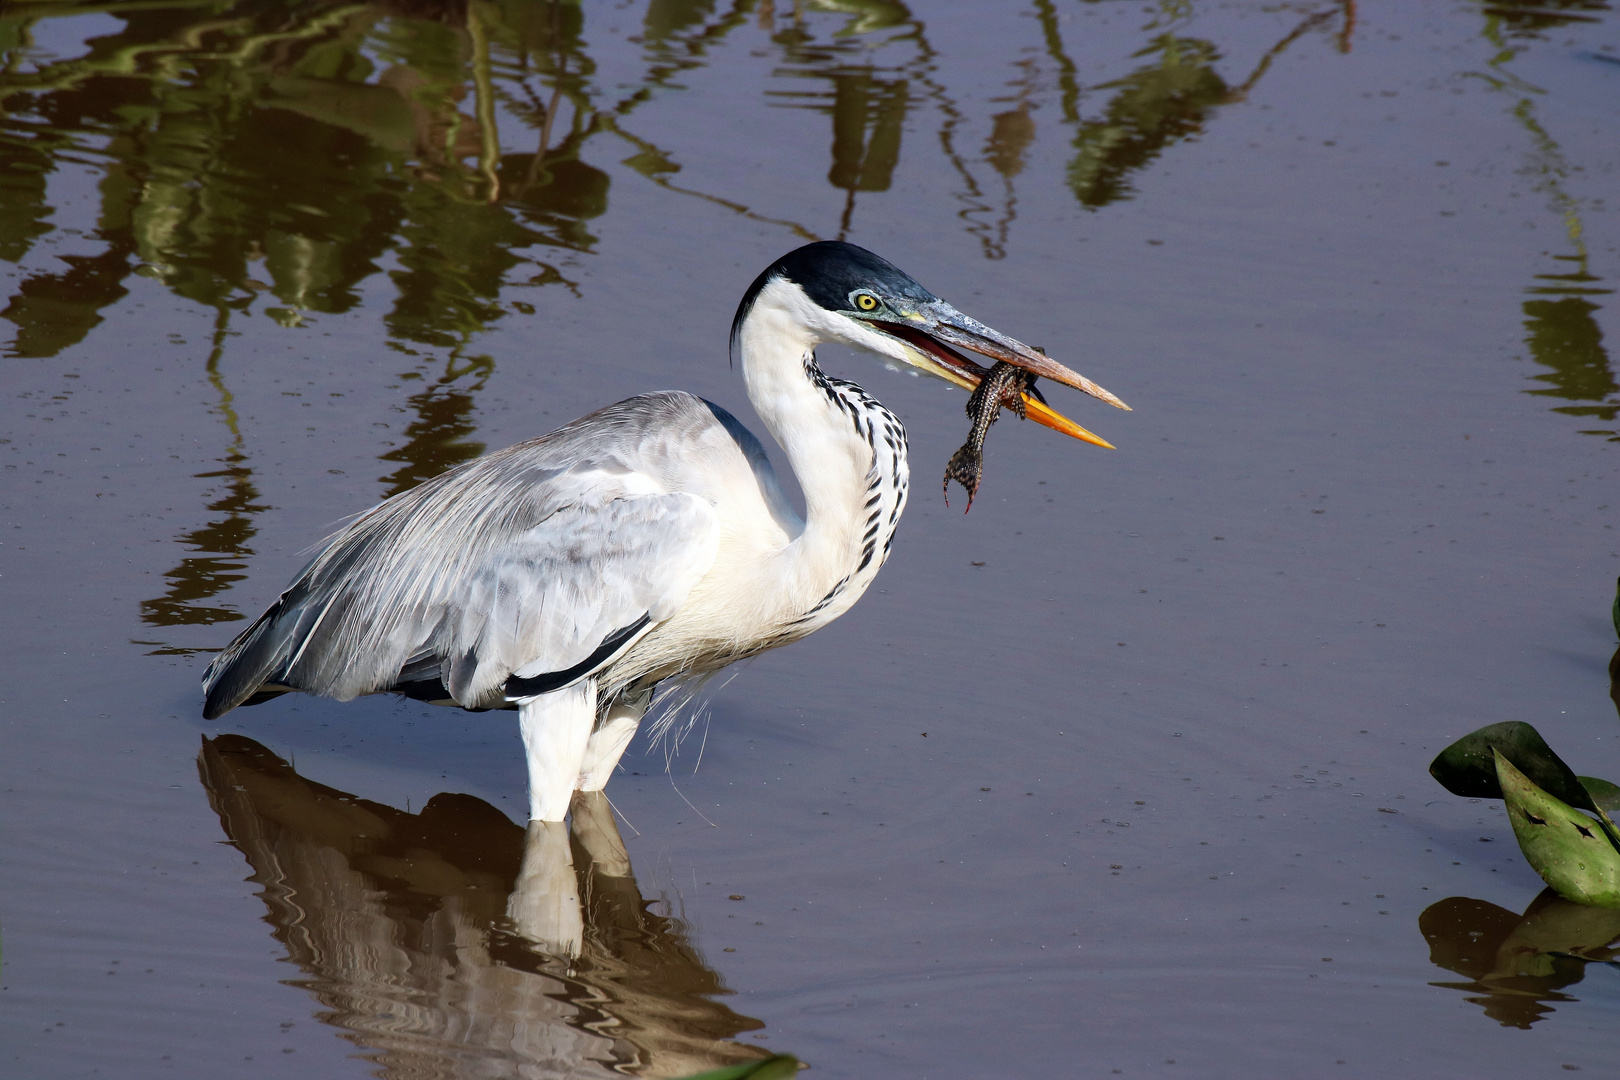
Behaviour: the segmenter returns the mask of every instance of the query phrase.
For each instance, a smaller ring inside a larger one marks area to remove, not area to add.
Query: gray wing
[[[718,514],[704,495],[670,487],[693,460],[737,445],[707,404],[686,394],[658,394],[623,401],[548,435],[460,466],[363,514],[332,538],[273,606],[214,660],[205,676],[205,718],[215,718],[263,690],[295,689],[346,700],[363,694],[441,680],[450,697],[467,708],[502,705],[510,678],[518,696],[560,688],[609,663],[643,634],[672,615],[713,563],[721,535]]]

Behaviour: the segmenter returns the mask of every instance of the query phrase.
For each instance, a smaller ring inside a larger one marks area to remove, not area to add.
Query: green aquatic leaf
[[[1515,835],[1528,862],[1559,895],[1574,902],[1593,906],[1620,908],[1620,853],[1609,841],[1601,824],[1539,788],[1498,751],[1492,751],[1500,787]]]
[[[1620,649],[1619,647],[1610,659],[1608,671],[1611,682],[1609,694],[1617,709],[1620,710]]]
[[[1510,721],[1486,726],[1461,738],[1441,752],[1430,765],[1430,774],[1449,791],[1462,797],[1503,799],[1493,759],[1493,749],[1500,752],[1532,781],[1553,796],[1582,809],[1597,811],[1597,806],[1582,786],[1576,775],[1551,749],[1536,729],[1528,723]]]
[[[1620,578],[1617,578],[1616,596],[1611,609],[1612,620],[1617,638],[1620,638]]]
[[[1609,813],[1620,811],[1620,786],[1599,778],[1580,776],[1578,780],[1602,812]]]
[[[778,1055],[758,1061],[726,1067],[683,1078],[683,1080],[786,1080],[797,1075],[800,1068],[800,1062],[791,1055]]]

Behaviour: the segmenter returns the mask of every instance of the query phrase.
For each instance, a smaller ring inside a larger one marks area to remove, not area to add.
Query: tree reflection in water
[[[1430,946],[1430,959],[1435,965],[1467,977],[1468,982],[1439,982],[1430,984],[1480,995],[1466,998],[1502,1025],[1526,1029],[1555,1010],[1553,1005],[1579,1000],[1561,991],[1583,980],[1588,962],[1613,962],[1620,957],[1620,910],[1589,907],[1564,900],[1548,888],[1535,898],[1521,917],[1484,900],[1452,896],[1429,907],[1419,917],[1419,929]]]
[[[1549,255],[1559,265],[1558,272],[1536,274],[1523,303],[1525,344],[1535,361],[1550,370],[1531,379],[1548,385],[1526,393],[1585,403],[1555,407],[1553,412],[1612,424],[1620,414],[1620,385],[1603,344],[1602,331],[1594,315],[1600,309],[1592,298],[1614,293],[1589,271],[1580,202],[1566,190],[1573,169],[1537,115],[1537,99],[1546,93],[1511,71],[1508,65],[1545,32],[1609,9],[1602,0],[1559,0],[1554,4],[1511,0],[1486,6],[1484,36],[1496,50],[1486,72],[1476,74],[1491,90],[1512,96],[1511,116],[1530,138],[1531,148],[1519,172],[1562,220],[1569,245],[1568,253]],[[1581,432],[1620,442],[1620,431],[1604,427]]]
[[[711,1000],[729,992],[690,942],[682,920],[642,897],[606,801],[598,795],[575,802],[572,829],[526,830],[472,795],[439,794],[415,815],[311,782],[263,746],[240,735],[205,739],[199,759],[200,777],[230,843],[247,857],[274,935],[303,974],[295,981],[323,1007],[318,1016],[365,1050],[383,1077],[442,1080],[556,1076],[681,1076],[766,1056],[761,1050],[731,1040],[764,1025]],[[536,882],[550,889],[551,910],[543,908]],[[550,952],[532,942],[550,937]]]
[[[1184,0],[1163,0],[1148,29],[1159,32],[1133,58],[1153,59],[1124,77],[1092,87],[1092,91],[1114,91],[1099,118],[1082,120],[1075,109],[1072,121],[1077,128],[1072,145],[1076,152],[1067,169],[1067,182],[1081,204],[1091,211],[1133,195],[1129,178],[1155,161],[1173,144],[1198,136],[1217,106],[1244,101],[1279,56],[1308,32],[1337,28],[1339,51],[1347,53],[1355,16],[1354,0],[1345,0],[1310,13],[1264,53],[1248,77],[1236,86],[1230,86],[1214,68],[1221,55],[1214,42],[1176,35],[1175,28],[1192,21],[1195,7]],[[1061,56],[1061,37],[1048,5],[1040,5],[1047,48],[1059,58],[1060,71],[1073,71],[1073,65]]]
[[[477,400],[494,362],[474,348],[481,333],[533,305],[511,294],[555,285],[578,293],[565,267],[597,246],[589,225],[608,211],[612,178],[582,155],[602,139],[630,149],[622,164],[651,183],[811,240],[818,234],[732,197],[674,183],[681,166],[670,151],[631,129],[637,109],[680,90],[681,76],[714,63],[716,46],[755,23],[781,59],[764,94],[769,106],[819,111],[830,120],[828,184],[844,193],[836,234],[854,231],[858,197],[892,190],[908,131],[930,109],[942,158],[957,179],[958,216],[991,260],[1004,257],[1042,93],[1055,67],[1064,126],[1075,130],[1069,184],[1090,209],[1130,195],[1130,176],[1203,127],[1215,106],[1242,98],[1282,48],[1340,15],[1342,47],[1353,19],[1350,0],[1324,5],[1270,49],[1248,80],[1233,89],[1215,72],[1216,46],[1178,34],[1194,5],[1167,1],[1149,17],[1146,67],[1094,90],[1112,95],[1098,116],[1082,119],[1078,69],[1064,54],[1052,3],[1035,3],[1047,52],[1012,57],[1014,95],[993,105],[982,153],[963,155],[955,145],[966,115],[947,86],[924,24],[897,0],[815,0],[785,5],[745,0],[649,0],[642,20],[637,77],[600,83],[585,28],[592,9],[559,0],[401,0],[194,4],[181,1],[116,8],[122,30],[88,41],[82,55],[54,60],[29,51],[33,26],[76,9],[24,4],[0,11],[0,257],[19,262],[52,232],[48,177],[73,162],[101,169],[97,227],[55,266],[27,273],[0,314],[17,327],[9,352],[43,359],[86,340],[139,274],[216,313],[216,335],[206,368],[227,440],[209,480],[207,522],[176,537],[187,552],[141,612],[148,625],[172,627],[241,619],[222,594],[244,575],[259,510],[250,436],[239,427],[228,387],[227,323],[261,313],[290,329],[359,308],[371,280],[385,274],[394,294],[382,318],[393,349],[414,359],[401,378],[426,380],[407,400],[405,441],[382,449],[382,495],[394,494],[479,453]],[[999,183],[1004,196],[992,200],[980,173]]]
[[[217,517],[177,538],[190,552],[167,576],[167,592],[141,606],[144,622],[165,627],[239,620],[232,605],[209,602],[242,577],[258,504],[249,451],[227,388],[224,355],[230,317],[273,297],[262,311],[286,327],[358,307],[363,285],[391,255],[396,297],[384,320],[393,344],[428,367],[433,359],[404,343],[449,353],[441,377],[408,403],[415,413],[405,444],[381,455],[401,466],[385,479],[393,493],[481,452],[472,435],[475,394],[492,367],[487,357],[463,355],[471,340],[508,313],[500,292],[507,285],[572,285],[558,268],[532,255],[547,248],[586,251],[595,241],[581,224],[605,208],[606,175],[577,161],[577,133],[558,128],[561,144],[530,155],[525,183],[513,183],[510,206],[489,202],[485,171],[464,166],[463,158],[486,155],[490,125],[460,109],[469,76],[488,66],[489,41],[469,31],[466,4],[296,4],[198,8],[190,4],[119,9],[123,32],[90,41],[85,56],[0,75],[6,112],[0,122],[0,177],[9,199],[0,211],[0,253],[17,260],[50,228],[45,180],[51,172],[80,157],[102,164],[97,255],[66,255],[67,271],[37,271],[22,282],[1,315],[17,325],[12,355],[46,358],[84,340],[126,293],[129,274],[143,275],[216,312],[216,330],[206,369],[228,439],[218,467],[197,477],[222,483],[207,506]],[[523,65],[562,72],[577,41],[578,8],[556,3],[511,5],[528,33],[504,32],[505,48]],[[54,11],[31,7],[0,16],[0,44],[25,52],[29,27]],[[477,8],[486,20],[501,10],[485,3]],[[490,88],[480,82],[479,105],[489,104]],[[554,107],[540,124],[550,133]]]
[[[245,577],[246,556],[253,554],[248,542],[256,533],[253,516],[269,507],[259,504],[234,399],[221,376],[220,365],[229,324],[230,308],[221,307],[216,317],[213,342],[206,368],[210,383],[218,396],[216,408],[231,437],[219,469],[196,474],[195,478],[220,481],[215,491],[223,490],[221,497],[207,504],[208,511],[225,515],[178,539],[197,555],[188,556],[164,577],[171,582],[165,596],[142,602],[141,620],[149,625],[165,626],[237,621],[243,616],[231,608],[203,606],[199,601],[211,598]],[[181,653],[191,651],[155,642],[141,642],[158,645],[157,653]]]

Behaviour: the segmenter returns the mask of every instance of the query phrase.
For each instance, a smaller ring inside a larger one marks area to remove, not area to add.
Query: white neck
[[[793,605],[803,611],[820,603],[818,625],[842,612],[862,593],[882,562],[906,491],[905,435],[896,418],[855,386],[818,380],[813,348],[823,341],[836,340],[871,349],[879,336],[812,303],[798,286],[780,279],[765,286],[739,329],[738,342],[750,402],[782,448],[805,496],[805,527],[783,553],[793,585]],[[839,595],[828,601],[829,589]]]

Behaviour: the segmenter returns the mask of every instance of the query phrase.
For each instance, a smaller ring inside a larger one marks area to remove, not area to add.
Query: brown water
[[[901,4],[887,0],[626,3],[292,4],[155,1],[127,5],[12,2],[0,14],[0,334],[0,594],[5,671],[0,689],[0,1075],[19,1078],[668,1076],[785,1050],[826,1076],[1516,1077],[1613,1073],[1620,1004],[1615,915],[1542,900],[1496,805],[1452,798],[1424,772],[1441,745],[1489,721],[1530,720],[1579,771],[1620,780],[1608,610],[1620,564],[1620,368],[1613,284],[1620,275],[1620,16],[1600,0],[1457,2]],[[1047,350],[1132,402],[1132,414],[1053,399],[1121,448],[1107,453],[1007,419],[992,432],[975,510],[945,509],[932,480],[966,433],[962,394],[838,354],[823,361],[885,399],[911,426],[915,497],[879,586],[834,627],[748,666],[678,746],[636,744],[609,790],[623,821],[598,815],[546,849],[574,865],[583,902],[579,957],[549,956],[510,934],[502,916],[522,852],[523,771],[514,721],[377,698],[344,705],[292,696],[205,725],[197,682],[206,660],[274,596],[333,522],[452,464],[641,390],[687,387],[752,419],[724,338],[737,297],[760,267],[810,236],[871,246],[971,314]]]

